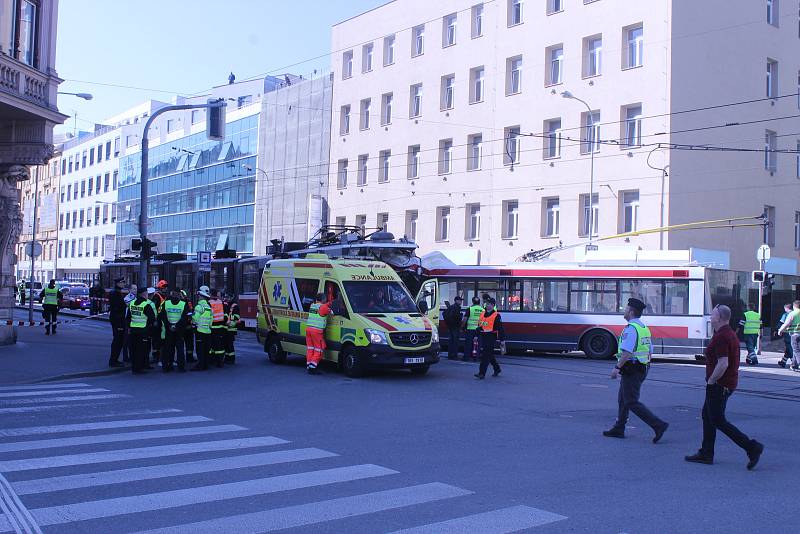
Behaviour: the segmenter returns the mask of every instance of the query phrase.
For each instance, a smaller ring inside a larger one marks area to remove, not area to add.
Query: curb
[[[107,376],[131,370],[129,365],[124,367],[117,367],[92,371],[88,371],[64,374],[38,379],[29,383],[33,384],[82,378],[86,378],[103,376]]]
[[[74,311],[67,309],[61,309],[57,314],[71,317],[85,319],[98,321],[109,322],[109,319],[102,317],[92,317],[78,313]],[[23,307],[17,304],[15,305],[15,309],[23,311],[27,311],[30,309],[26,306]],[[41,312],[43,308],[39,307],[34,307],[34,312]]]

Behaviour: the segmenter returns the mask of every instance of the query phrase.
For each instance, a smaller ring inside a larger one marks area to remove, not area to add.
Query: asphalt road
[[[109,325],[85,321],[46,338],[39,329],[20,330],[20,345],[0,348],[4,372],[0,382],[0,532],[13,531],[14,523],[37,523],[43,532],[119,533],[138,532],[326,532],[537,533],[796,532],[795,500],[800,461],[796,452],[800,422],[800,376],[769,365],[743,370],[739,390],[729,402],[729,418],[767,447],[755,472],[745,470],[746,456],[723,436],[719,436],[715,466],[687,464],[682,457],[697,450],[701,438],[702,366],[656,363],[644,388],[643,401],[672,425],[660,444],[651,444],[652,432],[633,417],[626,440],[605,439],[600,433],[615,420],[617,383],[609,379],[611,364],[574,358],[534,357],[504,358],[501,377],[474,381],[475,364],[444,361],[423,378],[397,371],[352,381],[330,369],[322,376],[306,376],[300,359],[283,366],[269,365],[250,334],[242,335],[236,366],[204,373],[132,375],[128,372],[77,380],[20,386],[19,382],[58,374],[72,365],[104,367]]]

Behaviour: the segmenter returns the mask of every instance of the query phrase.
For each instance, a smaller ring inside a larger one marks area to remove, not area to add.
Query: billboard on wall
[[[104,260],[110,262],[115,259],[115,234],[106,234],[103,238],[103,256]]]
[[[57,195],[54,193],[38,197],[38,202],[37,213],[39,220],[37,228],[37,237],[40,232],[52,231],[57,229]],[[34,203],[32,199],[24,203],[23,214],[23,233],[32,233],[33,215],[33,209]]]

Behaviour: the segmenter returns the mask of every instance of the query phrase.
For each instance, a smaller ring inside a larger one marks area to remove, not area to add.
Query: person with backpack
[[[452,305],[448,306],[443,315],[443,318],[448,329],[448,360],[457,360],[459,352],[460,333],[462,321],[462,313],[461,304],[463,300],[461,296],[456,296]]]

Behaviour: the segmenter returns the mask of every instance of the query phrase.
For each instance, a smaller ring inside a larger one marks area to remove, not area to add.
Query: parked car
[[[62,307],[71,309],[86,310],[90,309],[91,305],[91,300],[89,296],[89,288],[83,284],[70,284],[68,285],[63,285],[60,289],[62,295]]]

